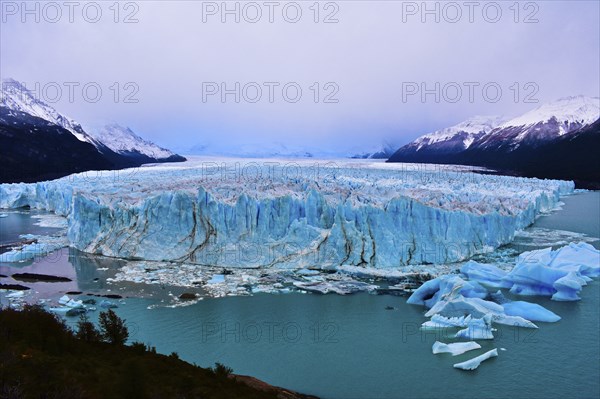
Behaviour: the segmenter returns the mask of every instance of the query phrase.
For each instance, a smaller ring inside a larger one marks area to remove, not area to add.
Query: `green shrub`
[[[129,333],[124,320],[118,317],[110,308],[109,310],[100,314],[99,319],[101,335],[105,341],[114,345],[124,345],[129,336]]]

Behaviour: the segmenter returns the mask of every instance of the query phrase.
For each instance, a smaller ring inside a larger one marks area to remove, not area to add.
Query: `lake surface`
[[[326,398],[445,398],[450,397],[523,398],[600,397],[600,283],[596,280],[583,289],[582,301],[574,303],[555,302],[542,297],[527,297],[523,299],[541,304],[562,317],[558,323],[538,323],[539,330],[518,329],[500,325],[492,342],[478,341],[484,349],[503,348],[498,358],[489,360],[473,373],[453,369],[452,364],[474,357],[483,350],[456,356],[431,354],[431,345],[436,340],[448,340],[433,333],[420,332],[419,327],[424,321],[424,308],[406,304],[406,297],[359,294],[349,296],[298,294],[275,295],[261,294],[249,297],[230,297],[204,300],[189,306],[172,308],[161,306],[160,288],[149,287],[150,294],[142,298],[127,298],[116,311],[129,325],[132,340],[150,344],[163,353],[177,352],[182,359],[205,367],[220,362],[233,368],[235,373],[252,375],[271,384]],[[573,231],[599,237],[600,193],[591,192],[565,197],[563,210],[537,219],[535,227]],[[66,254],[59,263],[72,264],[78,279],[79,289],[94,290],[95,284],[106,288],[104,280],[118,264],[106,265],[107,260],[95,260],[76,251],[62,250]],[[119,292],[129,288],[121,286]]]

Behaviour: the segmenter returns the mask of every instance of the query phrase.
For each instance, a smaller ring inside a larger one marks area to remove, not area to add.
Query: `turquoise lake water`
[[[562,317],[558,323],[538,323],[539,330],[520,329],[500,325],[493,341],[479,341],[483,348],[460,356],[432,355],[431,346],[434,341],[445,338],[417,329],[425,321],[423,308],[406,304],[406,298],[365,294],[347,296],[299,294],[274,295],[262,294],[249,297],[231,297],[203,300],[193,305],[175,308],[153,307],[160,300],[152,298],[129,298],[115,311],[127,320],[132,340],[150,344],[163,353],[177,352],[182,359],[205,367],[220,362],[233,368],[235,373],[251,375],[272,384],[326,398],[526,398],[600,398],[600,281],[594,281],[584,288],[581,301],[565,303],[538,297],[523,298],[541,304]],[[536,227],[574,231],[598,237],[600,233],[600,192],[578,194],[565,198],[563,210],[537,219]],[[96,285],[103,286],[104,271],[96,272],[93,261],[71,250],[64,261],[74,265],[81,290],[90,290]],[[453,364],[470,358],[494,347],[507,349],[472,373],[453,369]]]

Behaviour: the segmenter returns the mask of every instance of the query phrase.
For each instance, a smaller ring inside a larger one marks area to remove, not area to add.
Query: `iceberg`
[[[577,272],[583,276],[590,277],[600,277],[600,251],[596,250],[592,245],[584,242],[578,243],[571,243],[554,251],[550,248],[525,252],[518,257],[517,264],[542,264],[554,269]]]
[[[60,299],[59,297],[58,303],[64,307],[58,308],[53,308],[50,310],[56,311],[61,311],[55,309],[61,309],[65,308],[69,309],[78,308],[82,308],[84,303],[80,300],[76,300],[71,298],[67,295],[63,295]]]
[[[579,294],[581,291],[583,286],[587,284],[585,278],[578,273],[573,271],[562,277],[554,282],[553,287],[557,290],[552,296],[552,300],[563,301],[573,301],[580,300]]]
[[[460,268],[460,272],[470,280],[473,280],[490,287],[497,288],[510,288],[511,284],[508,282],[503,280],[507,273],[506,271],[502,270],[497,267],[492,265],[479,263],[474,261],[469,261]]]
[[[424,322],[421,326],[421,328],[426,329],[438,329],[458,327],[466,327],[472,319],[471,315],[464,316],[458,317],[452,317],[448,318],[438,314],[434,314],[429,321]]]
[[[499,356],[496,348],[489,351],[472,359],[459,363],[453,365],[454,368],[458,368],[464,370],[473,370],[477,369],[482,362],[493,357]]]
[[[216,274],[212,276],[211,279],[206,282],[206,284],[216,284],[225,283],[225,276],[222,274]]]
[[[482,347],[477,343],[472,341],[447,344],[437,341],[432,345],[432,350],[433,354],[445,353],[449,353],[453,356],[459,355],[471,350],[479,349]]]
[[[178,166],[166,165],[138,168],[133,174],[127,171],[91,174],[76,174],[48,182],[9,184],[0,184],[0,208],[30,207],[49,211],[67,217],[69,243],[80,251],[120,258],[186,263],[235,268],[314,268],[331,269],[341,265],[392,270],[407,265],[455,263],[511,242],[518,231],[531,224],[540,213],[552,210],[560,200],[560,196],[573,192],[575,185],[571,182],[473,174],[459,171],[436,173],[419,170],[398,170],[382,164],[357,165],[349,162],[320,165],[308,160],[293,163],[271,162],[267,169],[253,160],[245,165],[235,164],[224,172],[217,162],[191,161]]]
[[[412,293],[406,303],[424,305],[431,308],[442,299],[459,292],[463,297],[474,298],[485,298],[488,294],[487,290],[475,281],[468,281],[464,280],[457,275],[444,275],[428,281]]]
[[[519,316],[525,319],[533,321],[550,322],[557,322],[562,318],[549,310],[538,304],[522,301],[513,301],[502,305],[506,314],[510,316]]]
[[[467,324],[467,328],[463,329],[459,331],[455,334],[455,338],[462,338],[471,340],[480,339],[494,339],[493,330],[491,325],[492,317],[490,313],[479,319],[473,319]]]
[[[580,299],[579,294],[583,288],[592,277],[597,277],[600,273],[600,252],[586,242],[568,244],[554,251],[550,248],[526,252],[518,257],[516,266],[504,277],[504,281],[511,285],[511,293],[522,295],[534,295],[551,296],[553,300],[562,301],[575,301]]]
[[[448,300],[444,300],[437,303],[425,314],[426,317],[430,317],[437,314],[447,317],[458,317],[470,315],[474,318],[481,318],[489,314],[503,314],[504,310],[503,306],[496,303],[478,298],[466,298],[459,294],[457,297]]]
[[[512,316],[501,314],[497,314],[492,316],[492,320],[494,323],[512,326],[515,327],[529,328],[533,328],[537,329],[538,327],[537,325],[531,322],[531,321],[519,316]]]

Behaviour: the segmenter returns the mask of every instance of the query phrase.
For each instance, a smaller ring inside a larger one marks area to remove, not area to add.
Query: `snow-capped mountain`
[[[447,153],[465,150],[471,146],[474,142],[487,134],[504,122],[506,119],[499,116],[475,116],[453,126],[442,129],[422,136],[400,149],[405,153],[418,152],[424,152]]]
[[[119,128],[108,129],[101,141],[86,133],[80,124],[60,113],[51,106],[40,100],[22,84],[12,79],[2,80],[0,95],[0,154],[3,164],[0,173],[0,181],[8,182],[36,181],[56,178],[76,172],[91,170],[111,170],[139,166],[144,163],[185,161],[184,158],[161,148],[140,138],[127,129]]]
[[[533,110],[513,119],[509,120],[500,126],[502,128],[518,126],[526,126],[531,127],[541,122],[546,123],[554,119],[559,123],[559,135],[562,135],[576,128],[593,123],[600,118],[600,98],[596,97],[587,97],[579,94],[579,96],[565,97],[551,103],[544,104]]]
[[[507,121],[474,144],[474,148],[504,148],[510,152],[524,145],[535,147],[581,129],[590,125],[600,118],[600,99],[583,96],[574,96],[560,99],[554,102],[544,104],[533,110]]]
[[[182,161],[186,159],[178,155],[153,143],[142,138],[134,133],[130,128],[122,126],[116,123],[112,123],[97,129],[90,130],[91,135],[115,152],[125,156],[139,157],[140,156],[149,158],[155,161],[173,161],[178,160]]]
[[[34,94],[22,84],[14,79],[9,78],[2,80],[2,89],[0,92],[0,105],[14,111],[20,111],[45,120],[59,126],[71,132],[78,140],[90,143],[97,147],[101,147],[100,143],[85,132],[79,123],[72,119],[59,113],[52,107],[39,99],[35,98]]]
[[[468,133],[459,128],[453,127],[423,136],[402,147],[391,156],[388,162],[414,162],[459,164],[484,166],[530,176],[560,178],[585,181],[588,186],[600,185],[600,178],[595,155],[600,141],[600,97],[573,96],[560,99],[540,106],[522,115],[500,123],[497,127],[476,133]]]
[[[353,148],[347,153],[351,154],[348,158],[361,159],[388,159],[395,152],[398,147],[398,144],[388,139],[379,144],[375,146],[370,147],[361,146],[357,148]]]
[[[0,157],[2,164],[0,171],[0,182],[28,182],[52,179],[74,173],[89,170],[100,170],[113,169],[131,165],[122,163],[116,164],[117,159],[122,162],[121,157],[107,149],[103,154],[92,143],[80,140],[70,131],[58,125],[41,118],[21,111],[13,110],[4,106],[0,106]],[[108,156],[109,151],[113,156]]]

